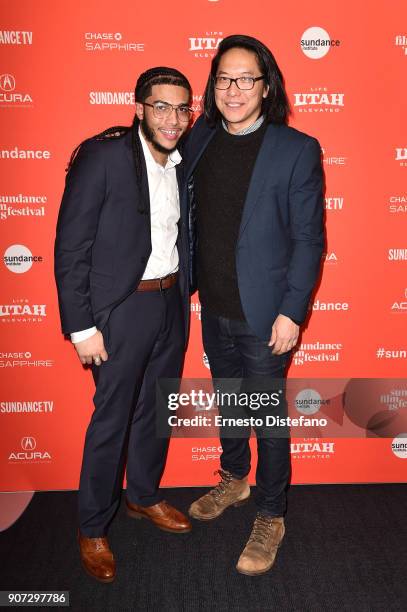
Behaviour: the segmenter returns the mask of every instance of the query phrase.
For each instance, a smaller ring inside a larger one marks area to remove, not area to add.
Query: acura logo
[[[1,75],[0,76],[0,89],[7,92],[12,91],[15,89],[16,85],[15,78],[10,74],[3,74]]]
[[[36,448],[36,442],[35,438],[31,437],[23,437],[21,441],[21,446],[24,451],[33,450]]]

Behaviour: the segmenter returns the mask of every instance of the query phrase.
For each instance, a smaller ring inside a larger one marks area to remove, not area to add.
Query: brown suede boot
[[[231,505],[238,506],[246,502],[250,495],[250,488],[246,477],[242,479],[234,478],[229,472],[222,470],[217,470],[221,477],[221,481],[212,489],[206,494],[194,502],[189,509],[189,515],[194,518],[200,520],[211,520],[216,518],[221,515],[223,511]]]
[[[255,520],[251,535],[238,561],[236,568],[240,573],[251,576],[261,575],[269,570],[274,563],[278,548],[281,544],[285,532],[284,517],[271,517],[258,513]]]

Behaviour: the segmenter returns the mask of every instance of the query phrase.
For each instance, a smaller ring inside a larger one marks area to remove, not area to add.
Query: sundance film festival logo
[[[33,255],[29,249],[25,246],[20,244],[15,244],[7,248],[4,254],[3,259],[6,266],[11,272],[19,274],[29,271],[34,263],[43,263],[43,257],[39,255]]]
[[[201,320],[201,306],[200,302],[195,302],[191,301],[190,306],[190,312],[195,314],[196,318],[199,320]]]
[[[407,314],[407,288],[404,288],[404,291],[399,295],[397,300],[392,303],[391,307],[391,311],[392,313],[401,314]]]
[[[92,105],[130,105],[134,106],[135,102],[135,95],[133,91],[125,92],[99,91],[90,91],[89,94],[89,103]]]
[[[37,440],[32,436],[26,436],[21,439],[20,446],[22,450],[15,450],[11,452],[7,460],[12,463],[42,463],[51,461],[51,455],[48,451],[37,449]]]
[[[93,52],[143,52],[145,49],[145,44],[138,42],[129,42],[125,40],[121,32],[117,32],[113,33],[109,32],[87,32],[84,34],[85,44],[85,50]]]
[[[33,304],[28,299],[22,298],[12,300],[12,302],[8,304],[0,304],[0,322],[4,324],[33,323],[42,322],[47,315],[47,304]]]
[[[13,75],[5,73],[0,75],[0,107],[29,107],[33,106],[33,101],[31,95],[25,92],[16,91],[16,82]]]
[[[396,47],[400,47],[404,53],[404,55],[407,55],[407,36],[403,34],[400,34],[395,36],[395,45]]]
[[[36,368],[41,367],[48,368],[54,366],[54,360],[37,358],[31,351],[18,352],[6,351],[0,351],[0,369],[15,368]]]
[[[326,87],[316,87],[310,89],[310,93],[294,93],[294,107],[300,112],[331,113],[341,112],[344,107],[344,93],[330,93]]]
[[[0,220],[6,220],[9,218],[30,218],[45,217],[45,205],[47,202],[47,196],[22,195],[21,193],[17,195],[0,195]]]
[[[402,166],[406,166],[407,168],[407,147],[401,147],[395,149],[395,160],[399,162],[401,167]]]
[[[0,45],[32,45],[33,39],[33,32],[29,31],[0,30]]]
[[[380,396],[380,403],[384,405],[388,411],[396,411],[407,408],[407,389],[391,389],[390,393],[384,394]]]
[[[294,365],[299,366],[309,363],[336,363],[340,361],[341,353],[343,347],[343,343],[322,343],[317,341],[313,343],[302,343],[295,352],[293,357]]]
[[[212,58],[215,54],[218,47],[220,43],[223,39],[223,32],[218,32],[205,32],[205,36],[195,37],[189,37],[189,51],[193,53],[195,58]]]
[[[405,195],[396,195],[390,196],[388,203],[390,213],[407,213],[407,194]]]
[[[320,59],[326,55],[332,47],[340,47],[340,40],[336,39],[331,39],[327,31],[320,27],[309,27],[303,34],[301,38],[301,50],[306,56],[312,59]]]

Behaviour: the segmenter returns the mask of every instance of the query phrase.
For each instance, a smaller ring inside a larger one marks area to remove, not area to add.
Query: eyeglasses
[[[153,115],[158,119],[162,119],[168,117],[174,109],[178,118],[182,122],[187,122],[191,119],[192,111],[188,106],[184,105],[175,106],[169,103],[158,101],[152,104],[144,102],[142,104],[153,108]]]
[[[265,78],[265,76],[263,75],[258,77],[250,77],[244,76],[236,78],[232,78],[223,76],[214,77],[215,88],[221,90],[226,90],[230,88],[233,81],[240,90],[249,90],[253,89],[256,82]]]

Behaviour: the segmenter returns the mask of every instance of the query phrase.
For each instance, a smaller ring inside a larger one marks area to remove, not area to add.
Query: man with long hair
[[[135,88],[136,112],[131,128],[115,127],[85,141],[75,150],[70,163],[58,221],[55,248],[55,270],[63,334],[70,334],[81,363],[90,365],[96,386],[94,401],[95,408],[86,434],[79,490],[79,545],[82,564],[90,575],[102,582],[111,582],[115,576],[115,562],[106,536],[108,527],[119,506],[124,467],[127,461],[127,513],[134,518],[147,518],[160,528],[173,533],[188,532],[192,527],[186,517],[163,500],[159,488],[168,449],[168,438],[156,437],[155,388],[157,377],[180,377],[185,347],[189,308],[186,218],[180,207],[178,189],[181,157],[176,145],[189,126],[191,87],[185,76],[173,68],[157,67],[140,74]]]
[[[317,140],[287,126],[289,107],[282,74],[270,50],[256,38],[233,34],[222,41],[213,60],[204,96],[204,112],[191,131],[185,151],[187,188],[185,192],[190,210],[191,238],[195,254],[194,270],[202,308],[203,341],[214,382],[219,388],[223,379],[238,379],[242,388],[262,391],[283,388],[290,354],[298,339],[299,329],[307,314],[310,297],[318,276],[323,248],[323,179],[320,147]],[[290,471],[288,431],[271,431],[263,422],[256,428],[258,457],[256,476],[258,510],[250,537],[238,561],[237,570],[243,574],[260,575],[272,567],[285,530],[286,493]],[[248,499],[251,491],[247,479],[250,468],[249,427],[234,436],[238,429],[221,430],[222,455],[219,484],[191,505],[189,514],[197,520],[215,520],[227,507],[239,505]],[[284,416],[286,408],[283,392],[279,410]]]

